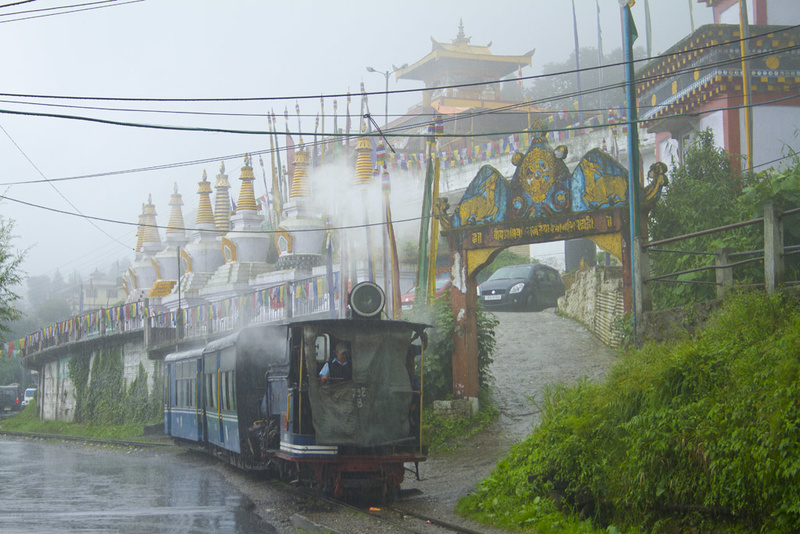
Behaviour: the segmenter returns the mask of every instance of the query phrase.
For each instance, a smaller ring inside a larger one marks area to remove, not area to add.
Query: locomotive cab
[[[290,367],[285,380],[271,374],[268,381],[271,416],[280,418],[280,450],[267,453],[291,462],[291,469],[307,470],[306,477],[301,473],[293,473],[298,479],[311,478],[322,488],[339,497],[347,490],[379,489],[384,492],[397,489],[404,476],[404,463],[424,461],[425,451],[420,442],[419,390],[411,384],[418,384],[406,366],[408,347],[414,335],[424,330],[427,325],[399,321],[377,320],[383,305],[382,291],[373,284],[381,294],[365,294],[350,300],[354,318],[294,322],[289,327]],[[349,372],[346,379],[324,380],[319,376],[335,365],[337,348],[346,349]]]

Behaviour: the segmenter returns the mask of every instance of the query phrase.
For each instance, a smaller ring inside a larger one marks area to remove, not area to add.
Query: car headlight
[[[522,292],[525,286],[524,281],[523,283],[520,283],[513,285],[509,291],[509,294],[514,294]]]

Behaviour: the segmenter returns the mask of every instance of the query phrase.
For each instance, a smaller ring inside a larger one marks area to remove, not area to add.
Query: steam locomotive
[[[203,348],[170,354],[165,359],[165,433],[182,443],[196,445],[245,470],[265,470],[288,481],[303,483],[335,498],[366,494],[389,498],[398,491],[408,464],[426,460],[427,449],[421,443],[421,379],[414,376],[414,361],[409,346],[429,325],[380,319],[386,297],[377,285],[365,281],[354,288],[348,298],[353,318],[297,321],[286,324],[250,326],[224,338],[211,341]],[[333,362],[335,347],[345,347],[349,353],[353,376],[348,380],[319,380],[320,371]]]

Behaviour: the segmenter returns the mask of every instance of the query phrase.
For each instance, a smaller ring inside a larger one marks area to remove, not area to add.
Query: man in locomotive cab
[[[324,383],[331,382],[336,382],[352,380],[352,364],[349,357],[349,351],[347,347],[343,342],[338,342],[335,348],[335,357],[331,362],[326,364],[320,372],[319,377],[320,381]]]

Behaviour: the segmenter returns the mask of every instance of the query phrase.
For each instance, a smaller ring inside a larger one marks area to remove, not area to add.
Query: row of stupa
[[[232,210],[229,181],[222,162],[214,187],[216,191],[213,210],[211,200],[212,188],[205,171],[198,187],[199,202],[194,228],[195,234],[193,240],[187,233],[182,211],[183,201],[176,184],[169,204],[171,209],[163,243],[156,220],[156,212],[151,196],[143,206],[138,225],[134,263],[122,278],[128,302],[136,302],[148,298],[151,307],[170,311],[214,302],[309,276],[324,263],[323,249],[326,233],[326,227],[323,215],[313,202],[308,172],[309,154],[301,145],[295,152],[294,169],[287,202],[282,208],[281,219],[277,228],[271,228],[265,213],[259,213],[254,191],[254,176],[250,155],[245,156],[239,179],[241,183],[236,209]],[[370,139],[362,135],[356,146],[355,184],[372,183],[373,170]]]

